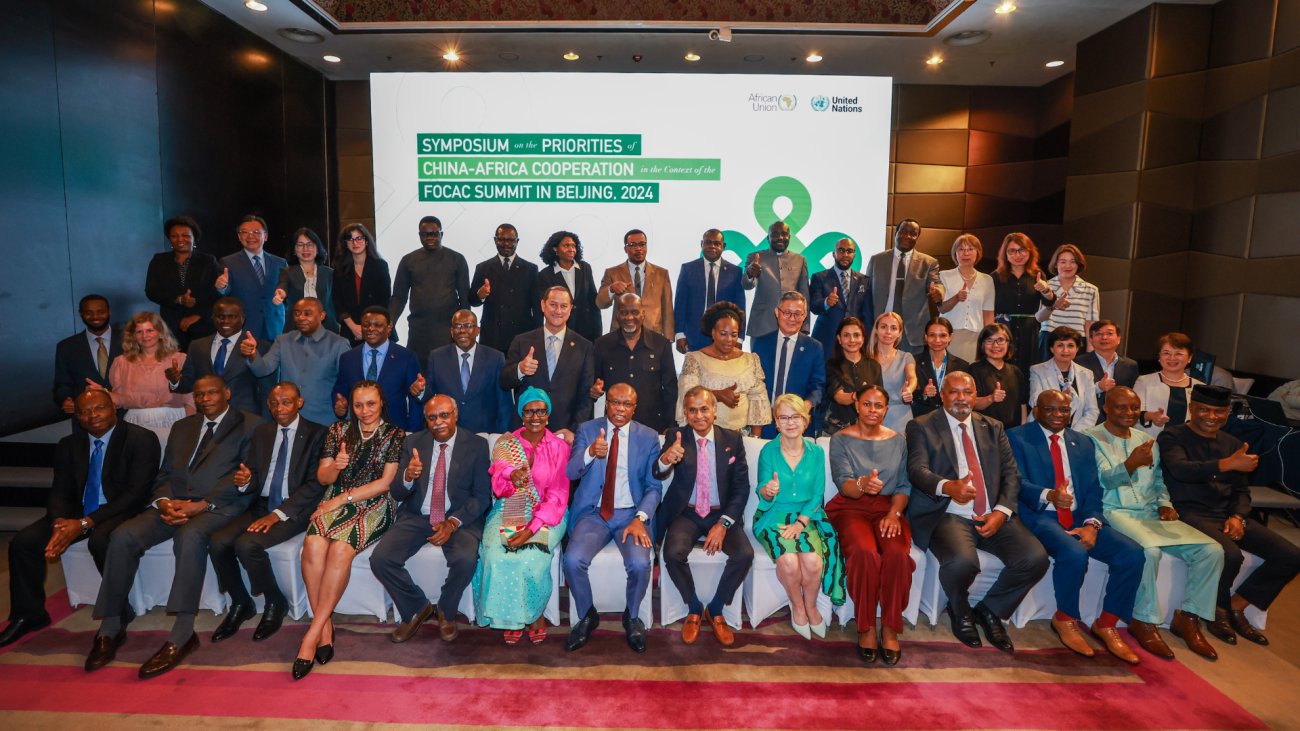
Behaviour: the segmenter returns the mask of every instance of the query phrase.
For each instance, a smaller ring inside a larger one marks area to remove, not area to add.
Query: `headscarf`
[[[549,413],[552,408],[551,401],[547,392],[535,387],[530,387],[523,392],[518,401],[517,411],[520,418],[522,419],[525,405],[537,401],[541,401],[545,403]]]

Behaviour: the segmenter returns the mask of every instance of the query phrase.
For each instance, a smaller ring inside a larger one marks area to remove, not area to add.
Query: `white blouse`
[[[1162,380],[1160,371],[1138,377],[1133,389],[1141,401],[1141,409],[1146,412],[1154,412],[1162,408],[1168,413],[1169,398],[1171,388]],[[1163,427],[1153,425],[1145,426],[1139,421],[1136,427],[1154,438],[1162,431]],[[1185,401],[1190,402],[1191,390],[1196,385],[1204,385],[1200,381],[1189,376],[1188,380],[1185,385],[1180,387],[1185,390]]]
[[[994,284],[991,276],[981,272],[976,272],[974,280],[971,284],[967,300],[963,302],[958,301],[951,310],[939,315],[949,320],[955,330],[961,330],[979,333],[984,327],[984,311],[992,312],[996,309],[994,304],[995,292]],[[965,285],[965,281],[957,268],[940,272],[940,278],[945,291],[945,298],[956,295]]]

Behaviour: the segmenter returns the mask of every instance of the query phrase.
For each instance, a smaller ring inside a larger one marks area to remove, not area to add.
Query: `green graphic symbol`
[[[843,238],[853,238],[841,232],[827,232],[815,237],[811,243],[805,244],[799,235],[811,217],[812,199],[807,187],[797,179],[786,176],[778,176],[767,181],[757,190],[753,205],[754,216],[761,230],[766,231],[772,223],[782,220],[790,226],[791,236],[789,251],[803,254],[806,259],[810,275],[825,270],[822,259],[832,252],[837,241]],[[768,240],[766,234],[757,244],[739,231],[728,230],[723,232],[728,249],[736,253],[741,262],[745,262],[750,254],[768,249]],[[775,211],[775,202],[782,197],[788,198],[792,203],[790,212],[783,218]],[[860,245],[851,268],[860,271],[861,261]]]

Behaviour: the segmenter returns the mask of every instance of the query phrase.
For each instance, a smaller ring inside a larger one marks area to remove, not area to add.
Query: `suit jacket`
[[[119,420],[104,450],[101,477],[101,492],[107,502],[88,515],[84,514],[84,494],[89,472],[92,439],[89,434],[81,430],[61,439],[57,445],[53,484],[48,500],[48,516],[51,520],[91,518],[97,525],[120,515],[134,515],[144,508],[158,472],[162,449],[156,435],[148,429]]]
[[[317,474],[328,428],[300,416],[297,430],[291,445],[287,474],[289,496],[278,508],[293,520],[305,522],[318,506],[326,488],[318,481]],[[277,434],[280,428],[276,422],[271,421],[255,427],[245,464],[253,475],[243,492],[254,501],[259,497],[268,477],[272,476],[271,467]]]
[[[656,462],[653,472],[655,478],[663,480],[672,475],[672,482],[664,489],[656,521],[656,541],[661,543],[672,520],[687,510],[695,491],[699,449],[696,442],[697,437],[693,429],[675,427],[665,432],[664,445],[660,455],[676,441],[677,435],[682,434],[683,459],[667,473],[660,473]],[[746,454],[741,433],[715,426],[714,433],[716,463],[713,467],[717,478],[719,498],[722,514],[738,522],[744,521],[744,513],[751,490]]]
[[[597,292],[590,264],[586,262],[576,262],[578,269],[575,275],[575,285],[578,291],[573,293],[573,307],[567,326],[575,331],[589,342],[594,342],[603,332],[600,311],[597,304]],[[563,276],[555,271],[552,266],[544,266],[539,269],[537,283],[539,304],[541,294],[553,286],[568,286]]]
[[[860,272],[849,270],[850,286],[847,293],[839,278],[839,270],[833,267],[812,276],[809,295],[811,313],[818,316],[811,336],[821,342],[825,353],[832,354],[837,327],[846,316],[858,317],[864,324],[868,338],[874,323],[874,304],[870,279]],[[826,300],[834,290],[838,290],[838,303],[832,307],[827,307]]]
[[[930,358],[930,352],[927,348],[915,357],[916,371],[918,387],[913,393],[912,411],[914,419],[942,408],[942,401],[938,394],[928,398],[924,396],[924,391],[928,382],[933,380],[937,391],[941,387],[942,383]],[[970,363],[947,351],[947,363],[944,375],[955,372],[969,372]]]
[[[1071,427],[1077,430],[1086,429],[1098,424],[1099,410],[1096,395],[1096,390],[1091,371],[1077,363],[1071,363],[1072,384],[1068,392],[1072,399],[1072,414]],[[1045,390],[1060,389],[1059,376],[1060,372],[1053,361],[1049,360],[1032,366],[1030,370],[1030,419],[1033,420],[1033,409],[1039,395]]]
[[[707,295],[706,260],[701,257],[682,264],[678,277],[674,305],[674,321],[677,331],[687,338],[690,351],[696,351],[712,343],[712,337],[702,332],[702,318],[706,309],[705,300]],[[740,267],[719,258],[718,266],[715,301],[728,301],[739,306],[742,311],[746,311],[746,295],[742,282],[743,274]]]
[[[1139,366],[1135,360],[1116,354],[1115,373],[1114,378],[1117,385],[1122,385],[1133,388],[1139,375]],[[1078,354],[1074,362],[1092,372],[1095,385],[1105,377],[1106,373],[1099,356],[1093,351]],[[1106,392],[1097,390],[1096,395],[1099,412],[1104,405]],[[1102,420],[1099,414],[1098,421]]]
[[[255,428],[266,422],[260,416],[230,406],[208,445],[191,463],[191,458],[200,440],[206,418],[201,413],[186,417],[173,424],[164,453],[161,467],[155,480],[151,503],[161,499],[190,500],[207,500],[216,512],[229,516],[238,516],[248,509],[252,499],[251,493],[243,493],[234,485],[233,476],[241,464],[246,464]]]
[[[458,426],[447,470],[445,488],[450,501],[450,507],[445,514],[448,519],[455,517],[460,523],[462,529],[475,529],[481,536],[485,523],[486,515],[493,503],[489,468],[491,464],[487,440],[463,427]],[[425,429],[408,434],[403,444],[397,477],[392,482],[391,492],[393,499],[400,502],[399,509],[418,515],[429,498],[429,492],[436,469],[438,447],[432,433]],[[411,460],[413,451],[418,449],[423,466],[422,475],[408,488],[405,484],[405,474]]]
[[[785,381],[785,392],[796,394],[805,399],[815,412],[823,397],[826,385],[825,356],[821,343],[805,334],[798,334],[791,346],[795,349]],[[783,337],[777,329],[770,334],[754,339],[752,346],[753,352],[758,356],[765,376],[769,402],[773,402],[778,366],[777,360],[779,344]],[[777,437],[773,423],[763,426],[762,438],[771,439]],[[814,433],[815,423],[809,423],[808,433]]]
[[[501,434],[509,428],[514,406],[511,394],[500,387],[501,372],[505,363],[505,354],[482,343],[477,343],[473,356],[468,389],[463,389],[460,375],[461,351],[454,343],[429,352],[426,371],[426,387],[420,401],[423,402],[437,394],[447,395],[457,403],[460,427],[476,433]]]
[[[189,257],[186,282],[182,284],[174,253],[168,251],[154,255],[147,269],[145,288],[147,298],[159,306],[159,315],[177,338],[186,342],[214,333],[214,327],[211,320],[212,307],[218,297],[214,284],[221,271],[215,256],[195,250]],[[176,299],[187,292],[196,300],[193,308],[178,305]],[[191,325],[188,330],[181,331],[180,324],[181,319],[198,314],[200,319]]]
[[[387,262],[377,258],[368,258],[363,269],[359,297],[354,272],[351,266],[335,268],[331,293],[334,305],[334,313],[339,325],[339,331],[353,347],[360,345],[362,341],[353,337],[352,330],[344,324],[346,319],[351,319],[359,325],[361,314],[366,308],[373,306],[388,307],[391,297],[391,279]]]
[[[245,251],[241,250],[222,258],[219,262],[219,269],[229,269],[229,279],[226,291],[217,290],[223,294],[235,297],[243,303],[246,318],[245,329],[252,332],[259,339],[272,340],[284,331],[285,306],[273,304],[280,270],[287,266],[287,260],[263,250],[264,283],[259,284],[253,265]]]
[[[1029,423],[1006,431],[1021,477],[1018,513],[1025,524],[1032,530],[1039,520],[1057,521],[1057,516],[1042,504],[1043,491],[1055,489],[1055,473],[1048,440],[1039,423]],[[1067,427],[1060,433],[1063,455],[1068,461],[1070,469],[1070,491],[1076,496],[1072,511],[1075,527],[1090,519],[1105,522],[1103,516],[1103,496],[1095,459],[1095,445],[1089,437]]]
[[[582,424],[578,427],[566,471],[569,479],[580,481],[570,505],[571,524],[575,525],[589,513],[599,513],[605,480],[607,459],[593,459],[588,463],[586,459],[588,450],[603,428],[607,439],[611,439],[612,427],[606,418],[601,417]],[[661,480],[654,475],[653,465],[660,457],[659,435],[647,427],[632,420],[626,427],[629,440],[627,473],[629,487],[635,509],[647,513],[652,523],[660,502],[662,487]],[[655,527],[651,525],[648,529],[653,536]]]
[[[286,315],[283,332],[288,333],[295,329],[292,314],[294,304],[304,297],[306,277],[300,264],[281,268],[276,288],[285,290],[286,294],[284,304]],[[332,293],[334,278],[334,269],[317,263],[316,296],[323,304],[326,315],[324,327],[331,332],[339,333],[339,324],[335,316],[335,308]]]
[[[112,388],[106,376],[101,377],[97,363],[90,349],[91,342],[87,338],[85,328],[76,334],[61,341],[56,345],[55,364],[55,375],[52,394],[55,405],[61,408],[64,401],[69,398],[74,398],[87,389],[87,377],[107,390]],[[111,326],[105,334],[109,366],[115,357],[122,356],[122,333],[120,328]]]
[[[758,288],[749,315],[746,334],[752,338],[758,338],[777,330],[775,310],[783,293],[787,291],[797,291],[809,297],[809,275],[806,260],[802,255],[787,251],[779,256],[769,249],[752,254],[760,263],[762,270],[758,280],[750,280],[744,273],[748,260],[742,267],[742,284],[745,290]],[[809,333],[810,324],[806,318],[800,330],[805,334]]]
[[[498,255],[477,265],[469,289],[469,301],[471,306],[483,306],[479,342],[503,353],[507,351],[514,337],[522,333],[541,327],[543,319],[540,304],[540,294],[537,288],[538,266],[515,255],[512,259],[510,270],[506,270]],[[477,296],[485,280],[490,283],[490,293],[485,301]]]
[[[912,528],[913,542],[923,550],[927,550],[932,532],[944,515],[951,500],[947,495],[935,495],[940,482],[959,478],[957,471],[957,447],[951,433],[945,411],[939,410],[908,422],[905,432],[908,450],[908,476],[913,486],[912,497],[907,506],[907,516]],[[999,506],[1015,512],[1020,488],[1020,476],[1014,455],[1001,423],[973,412],[971,418],[975,445],[984,479],[990,510]]]
[[[393,424],[408,431],[420,431],[423,427],[423,414],[418,402],[410,394],[410,387],[420,375],[420,367],[415,355],[402,346],[389,342],[387,355],[379,372],[377,381],[385,392],[389,416]],[[345,353],[339,358],[338,373],[331,398],[331,405],[340,395],[349,400],[352,387],[365,378],[368,363],[363,365],[364,345],[360,345]]]
[[[925,345],[924,334],[925,326],[932,319],[928,285],[932,283],[941,286],[937,259],[914,249],[911,257],[903,287],[901,311],[906,341],[912,349]],[[874,303],[874,311],[877,316],[891,310],[889,300],[891,283],[894,277],[894,251],[890,249],[874,255],[869,260],[868,271]]]
[[[247,337],[247,331],[241,331],[229,347],[231,353],[221,374],[231,392],[230,407],[269,417],[265,401],[276,379],[274,372],[260,379],[250,367],[248,360],[239,352],[241,343]],[[187,352],[187,358],[181,369],[181,377],[176,387],[172,391],[176,393],[192,393],[194,383],[200,378],[215,373],[211,348],[219,336],[215,334],[192,342]],[[257,336],[258,355],[265,356],[274,341]]]
[[[637,406],[634,418],[660,434],[674,423],[674,415],[678,394],[678,381],[671,341],[650,330],[644,328],[634,351],[628,351],[622,332],[614,332],[603,335],[592,345],[595,377],[603,380],[605,393],[617,383],[628,383],[637,392]]]
[[[644,329],[655,332],[670,340],[674,339],[675,332],[672,285],[667,270],[646,261],[644,267],[645,271],[641,297]],[[631,283],[630,265],[626,262],[607,269],[603,275],[596,301],[599,308],[604,309],[609,308],[615,303],[610,291],[610,286],[615,282],[624,282]],[[610,332],[618,331],[619,326],[616,318],[611,318]]]
[[[556,365],[554,379],[548,375],[545,344],[546,328],[544,327],[519,335],[512,342],[500,375],[501,389],[513,390],[516,401],[528,387],[534,386],[548,393],[552,403],[548,428],[553,432],[565,429],[576,431],[578,425],[591,418],[593,404],[589,391],[595,380],[595,367],[591,343],[573,329],[568,329]],[[531,348],[539,364],[536,373],[521,380],[518,367]],[[523,423],[516,412],[511,418],[511,430],[519,428]]]

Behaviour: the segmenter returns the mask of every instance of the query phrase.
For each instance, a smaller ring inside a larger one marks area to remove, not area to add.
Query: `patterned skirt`
[[[394,505],[390,496],[386,493],[367,500],[345,504],[312,520],[306,535],[318,535],[329,539],[347,542],[358,554],[380,539],[394,520]],[[328,488],[321,501],[329,500],[343,493],[345,488],[338,481]]]
[[[472,584],[477,622],[480,626],[506,630],[521,630],[544,612],[553,590],[551,567],[554,554],[566,531],[567,516],[549,530],[549,551],[535,550],[508,551],[501,540],[500,533],[507,500],[497,499],[488,517],[480,549],[480,558]]]
[[[845,569],[838,537],[823,509],[819,509],[807,528],[792,540],[785,539],[777,526],[791,524],[801,516],[796,512],[777,513],[772,525],[755,533],[755,537],[773,561],[787,553],[815,553],[823,559],[822,591],[838,606],[844,604],[847,596]],[[755,514],[753,520],[756,525],[767,511],[760,508]]]

